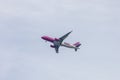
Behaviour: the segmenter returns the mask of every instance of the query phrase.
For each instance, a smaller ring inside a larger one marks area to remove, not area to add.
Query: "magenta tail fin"
[[[79,46],[82,44],[79,42],[74,43],[76,44],[72,44],[76,47],[78,48],[75,48],[75,51],[77,51]]]
[[[77,47],[78,47],[82,44],[79,42],[74,43],[76,44],[72,44],[75,45]]]

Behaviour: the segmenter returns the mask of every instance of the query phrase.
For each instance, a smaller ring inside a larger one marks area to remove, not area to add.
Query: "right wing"
[[[59,38],[60,45],[63,41],[63,40],[67,38],[68,36],[72,31],[69,32],[63,36]]]
[[[56,53],[59,53],[59,48],[61,45],[64,39],[68,38],[66,37],[73,31],[71,31],[69,32],[63,36],[58,39],[58,41],[54,41],[53,43],[54,43]]]

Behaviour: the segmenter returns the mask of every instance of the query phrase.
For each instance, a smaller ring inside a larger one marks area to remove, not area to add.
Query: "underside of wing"
[[[59,38],[60,44],[62,43],[64,39],[66,39],[68,36],[72,31],[69,32],[63,36]]]
[[[55,47],[56,54],[57,53],[59,53],[59,47]]]

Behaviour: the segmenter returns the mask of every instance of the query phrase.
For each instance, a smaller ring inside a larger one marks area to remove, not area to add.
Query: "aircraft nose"
[[[44,36],[40,37],[43,39],[44,39]]]

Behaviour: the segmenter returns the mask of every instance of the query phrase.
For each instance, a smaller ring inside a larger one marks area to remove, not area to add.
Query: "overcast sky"
[[[0,80],[120,80],[120,0],[0,0]],[[43,41],[40,37],[45,35],[58,38],[62,36],[73,29],[73,31],[65,41],[73,44],[78,41],[80,41],[82,45],[78,51],[79,52],[75,52],[74,50],[62,47],[60,47],[60,53],[56,54],[54,49],[50,48],[51,43]]]

